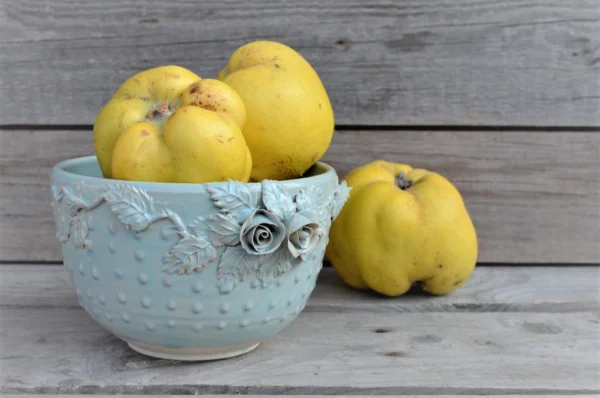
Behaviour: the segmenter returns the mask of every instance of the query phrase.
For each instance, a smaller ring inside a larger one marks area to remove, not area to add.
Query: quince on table
[[[98,114],[94,126],[94,144],[97,157],[104,177],[135,181],[201,183],[229,180],[248,181],[252,164],[252,159],[242,132],[246,116],[245,106],[239,95],[225,83],[210,79],[203,80],[191,71],[177,66],[162,66],[139,73],[127,80]]]
[[[246,105],[247,117],[243,132],[253,158],[251,179],[258,182],[264,179],[281,180],[296,178],[302,175],[324,155],[330,145],[334,130],[334,115],[328,95],[318,75],[309,63],[297,52],[284,44],[268,41],[257,41],[243,45],[232,54],[226,67],[220,72],[218,79],[223,81],[237,91]]]
[[[330,230],[330,239],[326,253],[337,272],[346,283],[357,289],[371,289],[388,296],[397,296],[406,293],[414,282],[421,282],[423,290],[436,295],[449,294],[466,282],[475,267],[478,249],[476,231],[459,192],[447,179],[436,173],[402,164],[376,161],[351,171],[344,179],[352,189],[348,200]]]

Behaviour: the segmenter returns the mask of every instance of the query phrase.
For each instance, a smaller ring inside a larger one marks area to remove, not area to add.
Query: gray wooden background
[[[600,3],[596,0],[417,0],[247,1],[241,7],[237,1],[139,0],[0,0],[0,239],[0,263],[57,263],[61,258],[50,210],[49,168],[60,160],[93,153],[91,126],[98,110],[125,79],[142,70],[164,64],[176,64],[192,69],[203,77],[214,77],[237,46],[258,39],[279,40],[297,49],[314,65],[330,94],[338,128],[326,159],[343,175],[354,166],[381,158],[436,170],[451,179],[462,192],[480,236],[480,263],[600,263]]]

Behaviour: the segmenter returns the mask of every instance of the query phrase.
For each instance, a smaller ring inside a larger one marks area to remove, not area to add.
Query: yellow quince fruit
[[[241,97],[225,83],[212,79],[201,80],[199,76],[184,68],[176,66],[162,66],[139,73],[127,80],[98,114],[94,126],[94,144],[97,157],[104,177],[135,181],[198,183],[221,181],[230,179],[248,182],[252,159],[241,130],[245,121],[246,110]]]
[[[321,158],[329,147],[334,132],[334,116],[328,95],[319,77],[310,64],[298,53],[284,44],[267,41],[257,41],[242,46],[235,51],[229,60],[228,65],[220,72],[218,79],[223,81],[236,90],[246,105],[247,117],[243,133],[253,158],[251,179],[255,181],[266,179],[281,180],[299,177]]]
[[[358,289],[371,289],[388,296],[397,296],[406,293],[414,282],[421,282],[424,290],[435,295],[446,295],[458,288],[468,279],[476,264],[478,249],[476,231],[458,190],[445,178],[438,174],[422,169],[413,169],[408,165],[391,163],[379,160],[351,171],[344,179],[352,189],[348,200],[330,229],[330,239],[326,254],[340,277],[349,285]]]

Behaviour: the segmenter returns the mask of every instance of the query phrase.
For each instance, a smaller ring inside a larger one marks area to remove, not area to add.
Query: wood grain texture
[[[600,311],[600,267],[578,266],[561,267],[543,266],[534,267],[511,265],[512,266],[477,267],[467,283],[449,296],[435,297],[421,293],[416,290],[405,296],[397,299],[387,299],[375,294],[353,290],[345,285],[332,268],[325,268],[320,273],[317,286],[304,311],[309,312],[329,312],[333,313],[362,311],[383,314],[412,312],[417,313],[458,312],[538,312],[551,313],[593,311]],[[48,308],[79,308],[78,300],[69,285],[66,271],[59,265],[14,265],[0,265],[0,303],[5,306],[41,309]]]
[[[459,132],[346,130],[336,132],[333,143],[324,159],[335,167],[341,177],[352,167],[380,158],[406,163],[440,172],[454,182],[462,193],[477,229],[480,243],[479,262],[520,263],[600,263],[600,134],[589,132]],[[51,215],[49,187],[49,169],[60,160],[93,153],[91,131],[43,130],[0,130],[0,249],[0,261],[60,261],[61,256]]]
[[[0,302],[0,326],[2,335],[0,393],[203,394],[374,394],[378,395],[473,394],[552,394],[599,393],[600,348],[598,304],[592,309],[559,313],[485,312],[450,312],[399,313],[392,308],[376,313],[368,307],[348,307],[346,311],[333,312],[309,305],[291,326],[250,354],[229,360],[184,365],[177,361],[153,359],[134,353],[121,341],[107,333],[79,308],[61,304],[56,307],[31,304],[43,302],[45,294],[26,289],[14,289],[12,294],[6,294],[3,287]],[[531,275],[531,281],[550,272],[548,268],[528,268],[509,267],[505,272],[516,275],[505,289],[506,297],[537,296],[540,285],[520,285],[521,273]],[[564,285],[574,287],[579,284],[582,271],[590,279],[597,278],[596,267],[581,267],[571,274],[556,275]],[[14,267],[1,267],[3,284],[18,285],[23,274]],[[49,291],[66,294],[62,279],[51,277],[41,284]],[[325,294],[329,286],[320,284],[309,301],[330,300]],[[24,269],[38,270],[42,274],[59,267],[19,266]],[[554,299],[557,304],[571,301],[559,293]],[[462,289],[447,298],[460,302]],[[347,299],[360,292],[346,291]],[[425,303],[430,298],[420,297],[419,302]],[[590,295],[593,289],[583,287]],[[77,299],[70,293],[73,304]]]
[[[248,2],[241,8],[238,2],[109,0],[103,2],[48,0],[5,1],[0,12],[0,97],[11,99],[0,103],[1,124],[91,124],[103,104],[126,78],[139,71],[163,64],[178,64],[192,69],[204,77],[215,76],[234,49],[251,40],[277,40],[296,48],[315,66],[331,96],[338,124],[383,125],[483,125],[600,126],[600,9],[596,0],[411,0],[399,2],[388,0],[276,1],[264,0]]]
[[[437,395],[439,394],[431,395],[428,394],[424,395],[403,395],[402,398],[481,398],[481,395]],[[62,398],[65,396],[58,394],[19,394],[19,398]],[[586,394],[566,395],[552,395],[552,398],[578,398],[597,397],[597,395]],[[203,398],[239,398],[239,394],[226,394],[214,395],[203,395]],[[336,395],[340,398],[370,398],[381,397],[380,395]],[[322,395],[285,395],[289,398],[327,398],[330,396]],[[517,398],[522,397],[521,395],[495,395],[494,398]],[[70,394],[69,398],[89,398],[89,395],[77,394]],[[180,398],[187,397],[187,395],[166,395],[165,398]],[[113,395],[97,395],[96,393],[95,398],[113,398]],[[136,395],[136,398],[143,398],[154,397],[154,395]],[[261,395],[245,395],[244,398],[254,398],[261,397]]]

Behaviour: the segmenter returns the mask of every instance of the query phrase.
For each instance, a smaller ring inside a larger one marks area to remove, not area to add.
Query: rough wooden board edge
[[[33,394],[14,391],[5,393],[0,385],[0,394],[7,397],[22,398],[112,398],[116,396],[134,396],[138,398],[147,398],[160,396],[167,398],[184,398],[194,395],[204,398],[232,398],[236,397],[253,398],[262,398],[268,396],[284,396],[288,398],[329,398],[333,396],[344,398],[364,398],[387,397],[416,398],[477,398],[493,396],[495,398],[521,398],[525,396],[539,397],[544,396],[550,396],[554,398],[583,398],[600,397],[600,393],[588,390],[569,391],[529,389],[513,390],[505,394],[501,391],[492,389],[481,392],[471,392],[467,389],[448,389],[439,395],[439,391],[431,393],[429,388],[408,388],[406,393],[402,392],[395,392],[389,393],[382,389],[378,390],[362,391],[358,389],[340,393],[335,390],[343,392],[344,388],[321,391],[316,394],[305,394],[297,395],[293,392],[294,388],[260,392],[260,393],[253,392],[249,393],[230,391],[223,393],[214,392],[208,393],[189,387],[185,387],[174,395],[168,392],[145,393],[129,392],[110,394],[96,394],[92,392],[81,393],[37,393]]]
[[[489,396],[489,394],[483,395],[437,395],[422,394],[418,395],[402,395],[401,398],[477,398]],[[8,394],[7,397],[24,398],[64,398],[65,394]],[[598,394],[554,395],[553,393],[552,398],[577,398],[598,397]],[[241,394],[231,394],[202,394],[202,398],[228,398],[239,397]],[[332,395],[284,395],[288,398],[328,398]],[[382,395],[335,395],[340,398],[368,398],[381,397]],[[69,398],[90,398],[90,394],[69,394]],[[516,398],[523,397],[523,395],[494,395],[494,398]],[[186,395],[162,395],[166,398],[185,398],[191,396],[188,394]],[[95,394],[93,398],[112,398],[116,395],[102,395]],[[138,398],[143,398],[156,397],[156,395],[134,394]],[[242,395],[246,398],[256,398],[263,397],[266,395]],[[527,395],[531,395],[529,392]]]

